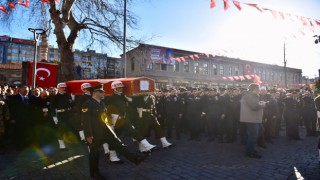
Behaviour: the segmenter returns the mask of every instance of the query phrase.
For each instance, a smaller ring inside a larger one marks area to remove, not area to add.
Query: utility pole
[[[284,76],[285,80],[285,88],[287,88],[287,71],[286,66],[287,62],[286,57],[286,50],[285,41],[284,44],[284,74],[285,78]]]

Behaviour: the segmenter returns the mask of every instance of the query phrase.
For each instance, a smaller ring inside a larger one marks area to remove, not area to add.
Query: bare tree
[[[61,55],[61,81],[71,80],[79,78],[75,69],[74,56],[73,49],[76,41],[81,33],[82,40],[89,46],[95,43],[100,43],[108,47],[113,46],[121,48],[123,40],[123,31],[124,7],[124,0],[60,0],[59,2],[54,0],[47,0],[47,3],[44,3],[40,1],[31,1],[28,9],[24,8],[23,13],[30,14],[29,22],[34,22],[39,26],[40,23],[44,27],[48,26],[48,21],[52,22],[53,28],[53,33],[56,37],[56,41]],[[2,16],[0,20],[10,25],[11,20],[15,18],[19,18],[14,11],[19,11],[8,8],[9,12],[8,16]],[[127,25],[132,28],[135,28],[137,21],[135,17],[131,12],[127,10]],[[127,37],[128,46],[132,43],[139,43],[139,40],[135,40],[131,37]],[[11,2],[16,2],[16,0],[7,0],[7,5]],[[133,0],[127,0],[129,4]]]

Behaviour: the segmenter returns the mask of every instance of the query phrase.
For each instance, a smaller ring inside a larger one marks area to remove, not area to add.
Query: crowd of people
[[[288,140],[303,140],[299,130],[304,125],[307,136],[317,136],[316,126],[317,122],[317,113],[320,109],[316,96],[311,89],[282,89],[275,87],[270,88],[262,87],[256,84],[251,84],[246,88],[233,87],[223,88],[219,87],[215,88],[173,87],[161,89],[152,94],[148,93],[130,97],[123,94],[125,86],[119,81],[114,81],[111,86],[115,93],[111,96],[105,96],[102,85],[94,86],[88,83],[81,84],[83,95],[66,94],[67,83],[59,83],[57,87],[47,88],[31,88],[27,86],[16,87],[8,86],[1,86],[0,105],[0,147],[2,151],[7,148],[3,145],[11,146],[20,151],[30,146],[42,146],[48,143],[57,142],[60,150],[64,151],[70,148],[69,144],[86,141],[89,147],[90,173],[91,177],[100,177],[98,166],[99,155],[98,149],[102,147],[112,163],[120,164],[124,163],[117,156],[117,151],[134,163],[139,164],[145,157],[131,152],[125,147],[118,135],[126,134],[139,143],[138,150],[143,153],[148,153],[158,148],[157,146],[149,143],[148,138],[153,134],[159,139],[164,149],[176,146],[169,142],[170,138],[180,139],[186,137],[190,140],[199,141],[203,139],[208,142],[216,141],[220,143],[233,143],[238,139],[241,144],[246,145],[246,156],[253,158],[261,158],[260,154],[254,149],[255,145],[265,148],[268,143],[272,143],[280,135],[280,130],[285,128]]]

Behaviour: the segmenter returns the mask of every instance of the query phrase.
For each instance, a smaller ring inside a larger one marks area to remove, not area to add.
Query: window
[[[132,57],[131,62],[131,71],[134,71],[135,69],[134,57],[133,59]]]
[[[167,64],[161,64],[161,70],[163,71],[167,71]]]
[[[232,67],[230,65],[228,68],[228,76],[232,76]]]
[[[179,62],[175,62],[175,65],[174,63],[173,68],[174,72],[179,72]]]
[[[208,64],[207,63],[203,63],[203,74],[206,75],[208,74]]]
[[[146,70],[152,70],[153,68],[153,63],[147,63],[146,66]]]
[[[194,74],[199,74],[199,64],[200,63],[196,62],[194,64]]]
[[[212,65],[213,71],[213,75],[217,75],[218,74],[217,71],[218,73],[217,69],[217,65],[215,64]]]
[[[234,71],[234,75],[237,76],[239,75],[239,67],[235,67]]]
[[[184,62],[184,72],[189,72],[189,62]]]
[[[220,70],[219,75],[222,76],[224,75],[224,66],[222,65],[221,64],[219,68]]]
[[[271,79],[270,80],[274,81],[274,73],[272,72],[270,73]]]

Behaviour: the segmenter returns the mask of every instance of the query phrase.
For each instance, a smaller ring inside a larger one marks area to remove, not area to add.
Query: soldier
[[[227,125],[227,134],[228,140],[226,141],[230,143],[235,141],[236,140],[237,132],[237,127],[239,123],[240,117],[240,99],[241,101],[240,89],[234,88],[235,89],[231,89],[229,101],[228,106],[229,107],[228,110],[229,111]]]
[[[201,140],[200,135],[201,132],[200,131],[201,126],[200,125],[201,113],[203,112],[201,103],[201,99],[199,95],[198,90],[197,88],[192,88],[192,89],[191,93],[187,96],[186,101],[186,116],[188,120],[188,123],[190,132],[190,136],[189,140],[197,140],[197,141]]]
[[[57,95],[52,96],[50,104],[50,112],[51,112],[53,116],[53,120],[57,127],[58,138],[59,148],[61,150],[67,150],[65,143],[64,137],[68,137],[69,130],[71,129],[71,125],[72,111],[73,103],[72,98],[70,94],[66,94],[66,90],[67,86],[66,83],[60,83],[57,85],[58,91]]]
[[[154,130],[155,132],[156,138],[160,138],[161,143],[163,148],[169,148],[174,146],[173,144],[169,143],[164,135],[164,134],[159,123],[156,118],[155,99],[156,98],[152,95],[141,95],[133,98],[133,105],[135,110],[136,108],[138,115],[135,126],[144,138],[146,138],[150,131],[150,130]]]
[[[209,142],[214,141],[217,136],[218,133],[216,132],[218,131],[217,126],[218,119],[221,118],[222,113],[219,102],[219,98],[217,93],[217,89],[216,88],[212,88],[208,96],[207,105],[205,108],[205,112],[207,116],[208,128],[208,136],[209,136],[207,141]]]
[[[280,124],[281,116],[279,101],[279,99],[280,93],[279,93],[275,90],[271,90],[270,93],[270,97],[271,95],[269,102],[267,106],[267,117],[268,121],[266,123],[266,135],[265,137],[267,142],[272,142],[272,139],[270,138],[274,138],[277,134],[277,125]]]
[[[125,86],[124,85],[121,81],[115,81],[111,83],[111,89],[113,89],[114,93],[114,94],[107,99],[106,104],[108,111],[107,110],[108,120],[108,124],[114,129],[117,134],[121,133],[122,131],[128,133],[133,138],[139,142],[139,151],[143,153],[147,153],[151,151],[156,149],[156,145],[151,145],[133,126],[130,121],[134,119],[134,114],[130,113],[133,109],[132,105],[131,104],[132,100],[133,99],[128,97],[123,94]]]
[[[316,125],[317,119],[316,110],[317,112],[315,105],[314,98],[310,92],[308,91],[306,91],[303,95],[302,99],[301,100],[302,110],[301,110],[304,123],[307,132],[307,136],[316,136]]]
[[[51,140],[56,139],[55,133],[53,128],[52,128],[54,123],[52,120],[52,116],[49,110],[50,103],[48,102],[49,92],[45,90],[43,91],[42,91],[38,97],[33,97],[35,98],[30,99],[30,110],[32,114],[32,120],[34,121],[33,126],[33,131],[32,129],[33,135],[33,139],[35,144],[40,145],[40,146],[45,144],[51,142]]]
[[[295,91],[291,92],[293,93],[287,93],[285,98],[283,99],[284,109],[283,115],[285,123],[286,123],[286,133],[289,140],[302,140],[299,135],[299,130],[300,118],[299,109],[298,93]]]
[[[107,110],[102,100],[104,97],[104,92],[102,84],[97,86],[91,87],[89,88],[93,97],[86,101],[82,106],[82,119],[85,137],[87,142],[89,146],[89,159],[90,177],[98,179],[104,179],[104,177],[100,174],[98,166],[99,164],[99,147],[104,143],[108,143],[126,157],[127,159],[136,164],[138,164],[146,158],[144,157],[138,156],[130,152],[126,147],[116,135],[110,127],[105,124],[106,120],[104,119],[107,117],[106,112]]]
[[[320,129],[320,121],[319,123],[320,119],[320,93],[314,100],[316,109],[317,111],[317,130],[319,133]],[[318,150],[319,156],[318,158],[319,158],[318,160],[320,164],[320,139],[319,137],[318,144],[318,148],[317,146]],[[320,89],[317,90],[320,91]]]
[[[165,104],[165,112],[167,132],[167,137],[171,139],[173,126],[175,128],[176,138],[179,139],[180,137],[181,131],[180,120],[182,115],[181,108],[182,102],[180,98],[178,97],[177,92],[175,89],[171,89],[171,91],[166,94],[164,102]]]

